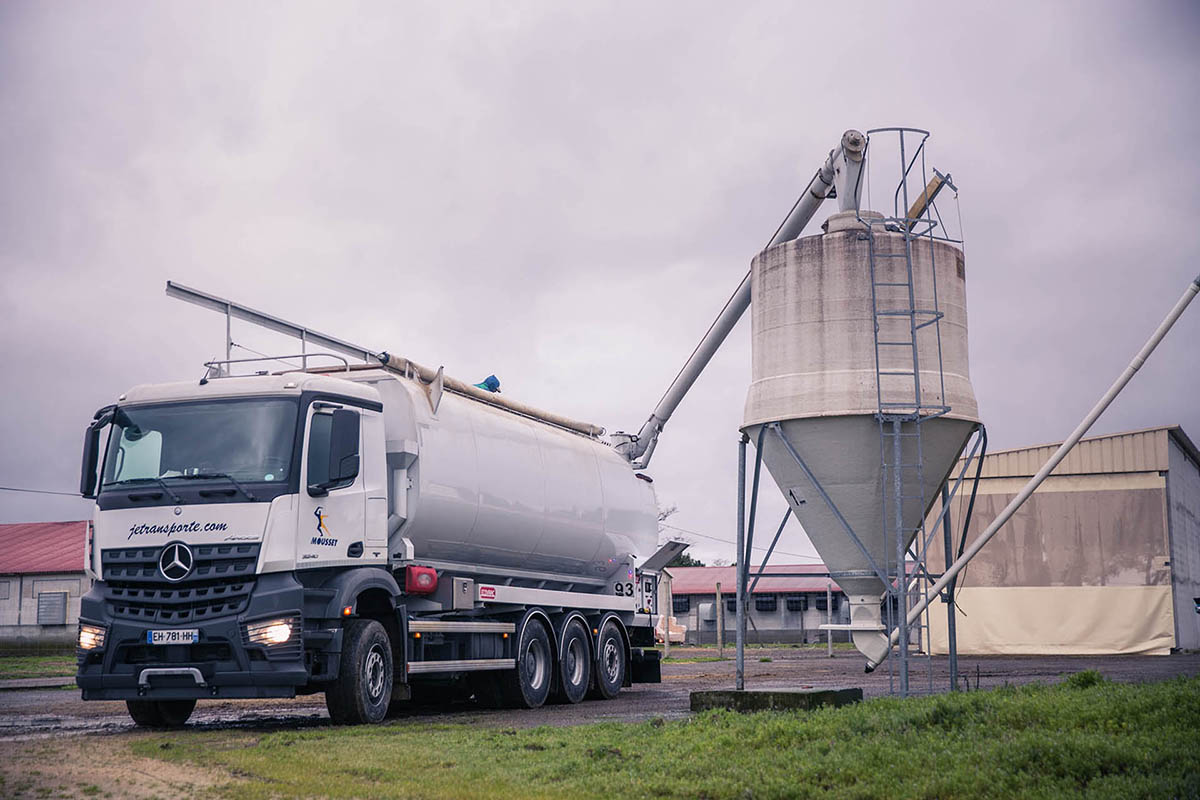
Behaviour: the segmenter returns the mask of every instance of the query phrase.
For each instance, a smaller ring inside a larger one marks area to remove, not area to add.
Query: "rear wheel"
[[[155,701],[151,700],[130,700],[126,701],[128,712],[136,724],[143,727],[179,727],[184,725],[190,717],[196,705],[196,699],[182,700]]]
[[[626,651],[624,639],[616,623],[610,619],[602,628],[597,641],[596,662],[595,694],[601,699],[613,699],[625,683]]]
[[[553,659],[549,633],[543,622],[536,618],[528,618],[524,625],[519,638],[516,659],[516,669],[506,672],[502,680],[505,699],[508,705],[515,707],[535,708],[544,704],[550,692]]]
[[[338,680],[325,693],[327,709],[333,721],[344,724],[378,723],[386,717],[391,697],[393,680],[393,665],[391,643],[383,626],[375,620],[359,619],[351,622],[344,630]]]
[[[577,618],[570,621],[563,630],[560,648],[561,655],[559,661],[559,693],[563,699],[570,703],[578,703],[584,699],[590,686],[592,674],[592,662],[589,641],[589,632],[584,624]]]

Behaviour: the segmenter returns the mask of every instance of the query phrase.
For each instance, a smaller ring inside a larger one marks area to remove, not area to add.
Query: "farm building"
[[[65,522],[0,524],[0,645],[71,643],[75,641],[81,596],[89,590],[91,583],[84,570],[87,523],[82,521]]]
[[[754,588],[748,608],[747,640],[752,643],[825,641],[825,632],[819,631],[818,626],[827,622],[848,622],[849,607],[838,585],[830,578],[826,566],[819,564],[772,565]],[[733,566],[711,567],[670,567],[673,615],[679,624],[686,626],[685,641],[690,644],[711,644],[716,641],[718,620],[716,585],[720,584],[724,609],[724,641],[732,645],[736,632],[735,570]],[[772,572],[809,573],[802,577],[769,577]],[[837,632],[835,640],[846,638],[845,632]]]
[[[1083,439],[1031,498],[971,562],[958,586],[957,643],[961,654],[1165,654],[1174,649],[1200,649],[1200,453],[1180,427],[1162,427]],[[990,452],[985,460],[967,540],[977,537],[1057,448],[1058,444]],[[935,654],[948,651],[944,603],[934,603],[930,638]],[[945,563],[939,535],[929,550],[931,572]],[[961,496],[950,505],[956,531],[960,531],[967,501]]]

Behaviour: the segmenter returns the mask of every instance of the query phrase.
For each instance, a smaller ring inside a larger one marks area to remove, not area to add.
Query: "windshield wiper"
[[[228,473],[197,473],[174,476],[170,476],[174,479],[188,480],[207,479],[223,479],[227,480],[233,485],[251,501],[256,501],[256,496]]]
[[[159,485],[175,503],[181,503],[182,501],[161,478],[155,477],[145,477],[141,478],[134,478],[107,482],[103,484],[104,487],[115,486],[145,482],[153,482]]]

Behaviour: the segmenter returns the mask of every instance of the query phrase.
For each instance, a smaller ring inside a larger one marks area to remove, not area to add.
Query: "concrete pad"
[[[811,710],[823,706],[838,707],[861,701],[864,691],[860,688],[845,688],[823,689],[805,687],[792,689],[750,690],[721,690],[693,691],[690,696],[690,705],[693,712],[717,709],[726,709],[741,712],[748,712],[772,710]]]

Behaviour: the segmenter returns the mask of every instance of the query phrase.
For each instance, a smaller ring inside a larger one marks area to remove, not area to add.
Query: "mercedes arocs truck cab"
[[[87,537],[87,570],[96,583],[81,603],[77,679],[85,700],[126,700],[133,720],[147,726],[185,723],[198,699],[282,697],[324,691],[330,715],[339,722],[378,722],[393,701],[457,692],[485,702],[537,707],[553,696],[567,702],[611,697],[633,681],[658,681],[658,652],[649,650],[657,617],[657,572],[683,546],[673,545],[656,554],[657,518],[652,485],[592,429],[452,383],[428,379],[402,359],[387,356],[380,365],[229,377],[229,364],[214,364],[200,381],[136,387],[96,413],[85,437],[80,493],[97,501]]]

